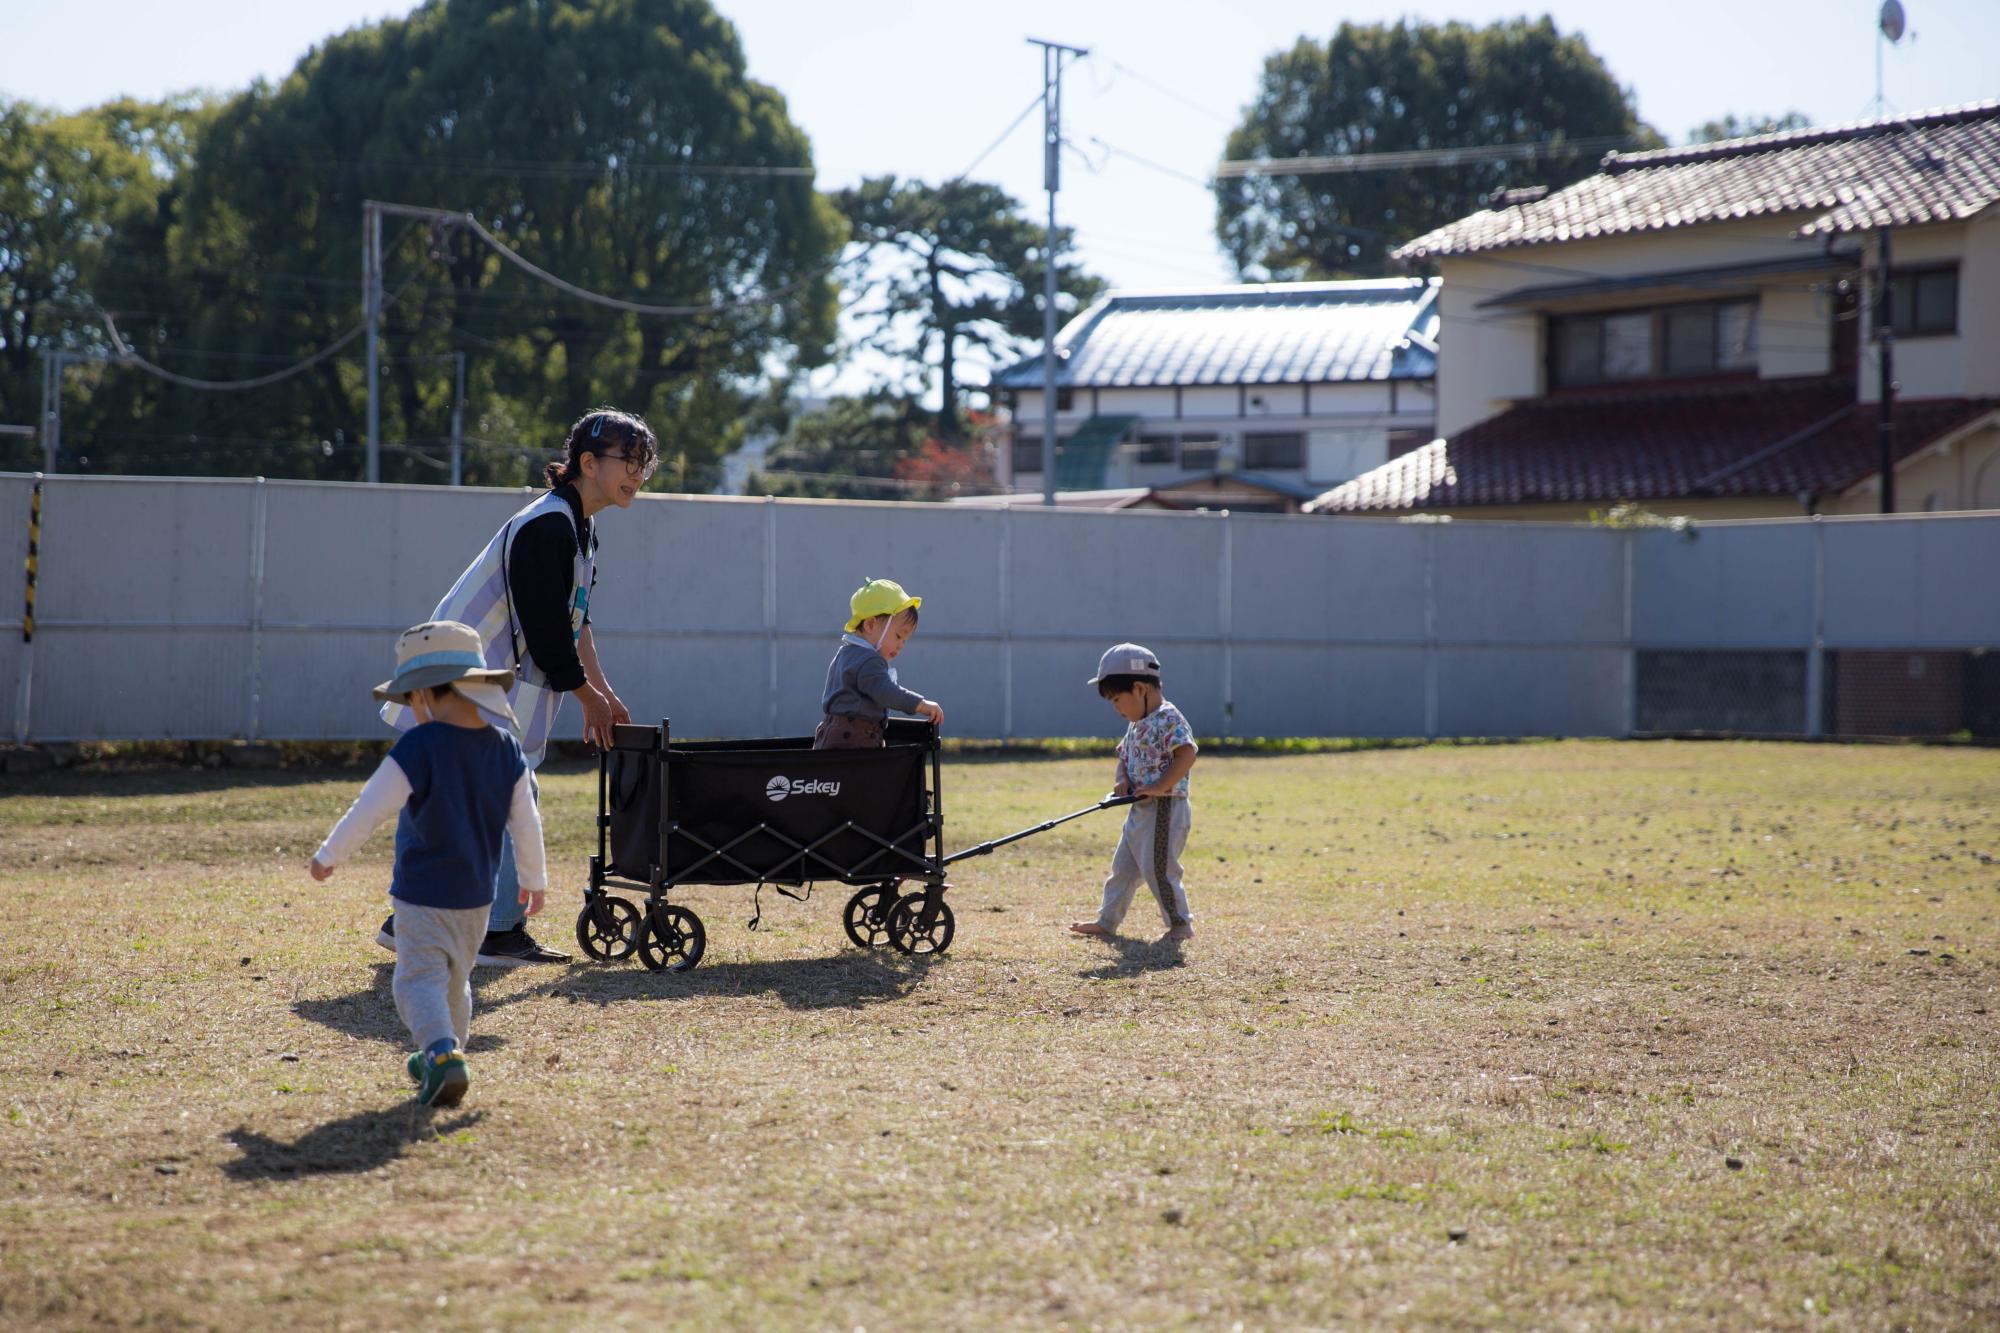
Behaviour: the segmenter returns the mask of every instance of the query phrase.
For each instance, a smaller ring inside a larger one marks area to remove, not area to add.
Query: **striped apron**
[[[509,555],[515,535],[526,523],[550,514],[559,514],[575,528],[575,516],[567,501],[551,490],[513,516],[459,578],[432,614],[432,620],[453,620],[470,625],[481,637],[487,667],[510,669],[516,674],[508,698],[520,726],[518,737],[530,769],[540,766],[564,695],[549,688],[544,671],[521,651],[518,623],[508,585]],[[579,639],[588,608],[595,556],[577,533],[577,553],[574,559],[570,613],[572,636]],[[384,721],[401,732],[417,725],[413,712],[401,704],[385,703],[380,711]],[[504,720],[487,714],[489,722],[504,727]]]

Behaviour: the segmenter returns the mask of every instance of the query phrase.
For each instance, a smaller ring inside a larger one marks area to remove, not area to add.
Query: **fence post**
[[[1233,635],[1232,631],[1233,609],[1233,528],[1230,511],[1225,509],[1220,512],[1223,526],[1219,586],[1219,627],[1222,643],[1221,693],[1222,697],[1222,739],[1227,743],[1233,736]]]
[[[1439,698],[1437,620],[1437,552],[1440,523],[1426,524],[1424,571],[1424,725],[1426,738],[1435,740],[1439,732]]]
[[[250,617],[250,665],[249,714],[246,739],[256,741],[261,739],[262,636],[268,519],[268,489],[266,479],[260,476],[255,479],[249,573],[251,598]]]
[[[1637,714],[1636,685],[1635,602],[1635,573],[1637,530],[1627,529],[1622,533],[1623,563],[1622,675],[1623,701],[1620,739],[1630,739],[1636,729]]]
[[[1824,561],[1824,519],[1816,513],[1811,520],[1813,560],[1812,564],[1811,615],[1805,677],[1805,735],[1816,738],[1824,735],[1824,612],[1825,590]]]
[[[778,722],[779,705],[778,696],[778,646],[777,623],[778,580],[777,563],[777,504],[775,496],[766,496],[764,511],[764,571],[763,608],[767,647],[768,735],[775,735]]]
[[[1014,670],[1011,607],[1011,574],[1013,511],[1012,505],[1003,505],[1000,511],[1000,530],[998,584],[998,619],[1001,633],[1002,699],[1003,703],[1002,730],[1004,739],[1011,740],[1014,736]]]

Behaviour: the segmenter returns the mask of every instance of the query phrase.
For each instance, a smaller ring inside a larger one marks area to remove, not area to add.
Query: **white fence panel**
[[[850,592],[866,577],[895,577],[925,598],[921,630],[898,667],[905,683],[945,704],[950,735],[1115,735],[1121,724],[1085,682],[1109,643],[1137,639],[1162,654],[1169,693],[1203,735],[1618,735],[1633,727],[1635,662],[1650,650],[1777,650],[1809,653],[1805,714],[1816,718],[1821,685],[1812,648],[2000,647],[2000,514],[1705,524],[1688,533],[1516,524],[1431,524],[1200,514],[958,509],[942,506],[648,497],[599,516],[600,563],[591,616],[608,675],[639,721],[670,717],[680,735],[796,734],[811,730]],[[22,646],[19,589],[0,610],[0,733],[42,740],[176,737],[305,739],[383,736],[367,687],[388,674],[394,632],[423,617],[530,492],[241,480],[54,477],[45,486],[38,634],[31,655]],[[0,475],[0,553],[18,570],[25,555],[31,478]],[[576,736],[582,718],[570,708],[557,734]]]

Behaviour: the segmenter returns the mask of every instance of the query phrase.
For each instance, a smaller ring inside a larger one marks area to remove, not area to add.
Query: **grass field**
[[[961,867],[954,950],[928,964],[848,948],[832,890],[803,905],[764,895],[764,930],[747,933],[747,889],[690,894],[709,926],[708,960],[685,977],[596,964],[481,976],[468,1102],[437,1116],[409,1107],[386,955],[374,947],[389,839],[320,887],[301,865],[365,774],[67,773],[0,784],[0,881],[10,937],[0,972],[0,1324],[349,1327],[645,1325],[832,1328],[1392,1325],[1994,1327],[2000,1314],[2000,751],[1754,744],[1554,743],[1203,759],[1188,864],[1199,937],[1181,953],[1162,946],[1144,891],[1118,947],[1067,938],[1062,926],[1093,909],[1117,817],[1096,815]],[[948,764],[948,842],[960,846],[1079,806],[1105,789],[1108,761],[1072,758]],[[552,859],[563,886],[542,933],[569,948],[595,779],[574,768],[544,780]]]

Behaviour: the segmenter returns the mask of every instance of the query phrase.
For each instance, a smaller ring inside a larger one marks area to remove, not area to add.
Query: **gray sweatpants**
[[[442,1039],[455,1038],[462,1049],[468,1041],[472,1002],[470,980],[476,957],[487,931],[489,908],[448,909],[423,906],[395,900],[396,959],[392,989],[397,1008],[419,1051]]]
[[[1109,877],[1105,881],[1098,925],[1115,930],[1124,918],[1138,885],[1143,881],[1151,888],[1167,927],[1191,923],[1180,858],[1191,827],[1191,803],[1184,797],[1161,797],[1138,802],[1129,807]]]

